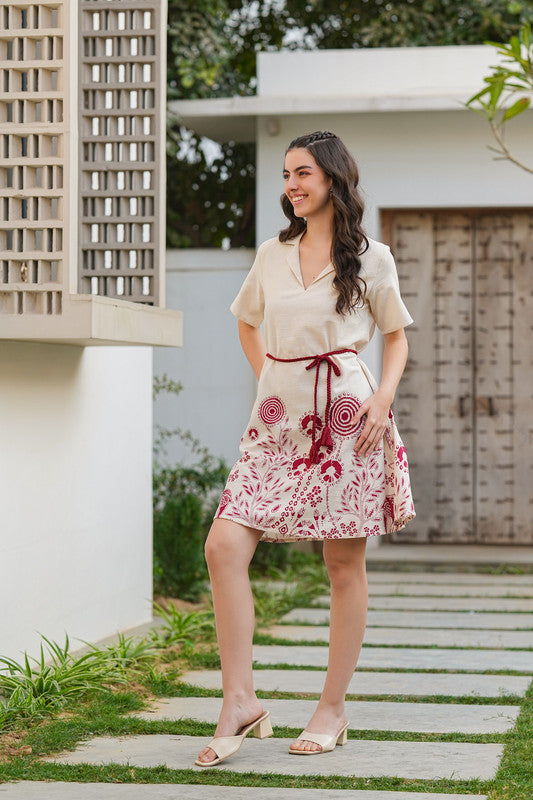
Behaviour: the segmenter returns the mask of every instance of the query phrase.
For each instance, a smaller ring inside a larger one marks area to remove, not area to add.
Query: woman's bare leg
[[[347,720],[345,709],[345,694],[357,663],[365,631],[368,599],[368,590],[365,563],[365,552],[366,538],[354,539],[328,540],[324,542],[324,557],[331,585],[330,637],[328,666],[324,688],[316,710],[306,729],[315,733],[335,734]],[[299,739],[290,748],[305,750],[321,750],[320,745]]]
[[[222,673],[223,695],[223,704],[215,736],[234,736],[239,728],[257,718],[262,712],[262,703],[257,699],[253,686],[252,663],[252,644],[254,628],[254,605],[248,573],[249,565],[261,535],[258,531],[219,517],[214,521],[206,542],[205,551],[211,582]],[[199,760],[208,762],[216,759],[216,753],[207,746],[199,753]]]

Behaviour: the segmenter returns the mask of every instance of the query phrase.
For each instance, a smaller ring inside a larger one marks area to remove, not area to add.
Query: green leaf
[[[492,107],[496,107],[499,99],[505,87],[505,80],[503,76],[499,76],[495,79],[494,79],[490,88],[490,103]]]
[[[516,116],[524,111],[530,106],[531,102],[531,98],[527,98],[523,97],[525,98],[521,98],[506,110],[502,118],[502,123]]]

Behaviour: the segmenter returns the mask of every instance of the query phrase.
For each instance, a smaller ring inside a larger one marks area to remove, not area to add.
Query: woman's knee
[[[365,541],[351,541],[347,542],[341,541],[328,541],[324,546],[324,559],[331,585],[339,589],[355,582],[366,583],[365,551]]]
[[[218,519],[213,522],[206,541],[204,549],[207,565],[210,570],[219,567],[231,566],[235,568],[242,566],[247,568],[254,553],[257,540],[244,526],[225,520]]]

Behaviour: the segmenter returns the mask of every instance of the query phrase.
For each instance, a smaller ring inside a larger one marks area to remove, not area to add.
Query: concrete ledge
[[[85,346],[115,346],[119,345],[180,347],[182,343],[183,313],[178,311],[150,306],[145,304],[99,296],[79,294],[63,296],[63,313],[58,315],[30,314],[19,315],[13,314],[0,314],[0,340],[30,341]]]

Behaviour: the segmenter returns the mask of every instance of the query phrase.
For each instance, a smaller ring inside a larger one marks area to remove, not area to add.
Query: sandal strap
[[[238,751],[242,738],[241,734],[236,736],[218,737],[213,738],[211,742],[207,746],[215,752],[218,758],[226,758],[234,752]]]
[[[330,743],[332,739],[336,739],[339,734],[333,736],[326,734],[315,733],[304,730],[298,737],[299,740],[303,740],[310,741],[324,747]]]

